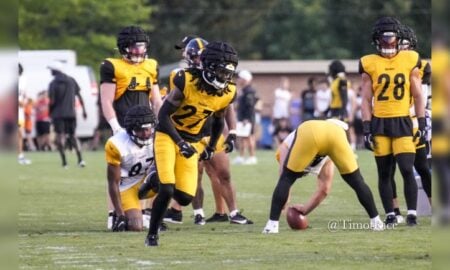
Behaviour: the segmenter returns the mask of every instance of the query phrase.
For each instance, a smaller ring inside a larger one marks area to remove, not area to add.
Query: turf
[[[267,220],[272,193],[277,180],[277,168],[271,151],[262,151],[258,153],[259,163],[255,166],[232,166],[232,174],[237,190],[238,205],[245,215],[255,221],[254,225],[209,224],[198,226],[193,224],[191,206],[184,210],[184,225],[169,225],[169,231],[161,233],[159,248],[144,248],[145,233],[113,233],[106,231],[106,187],[104,157],[103,152],[85,152],[87,167],[82,169],[76,166],[74,154],[69,156],[70,168],[65,171],[60,165],[58,153],[32,153],[28,155],[34,162],[29,166],[12,165],[14,171],[18,171],[19,191],[18,218],[19,268],[24,269],[324,269],[379,269],[385,267],[392,269],[431,269],[431,231],[430,218],[421,216],[419,226],[410,229],[402,224],[391,230],[382,232],[343,228],[343,222],[367,223],[368,219],[352,190],[336,175],[330,195],[321,206],[308,216],[311,228],[304,231],[293,231],[289,229],[283,215],[280,221],[280,233],[276,235],[260,234]],[[367,151],[360,151],[358,161],[362,171],[373,192],[379,211],[383,213],[376,185],[376,170],[372,156]],[[304,202],[315,189],[315,178],[307,177],[294,184],[292,202]],[[205,194],[205,210],[207,217],[213,213],[214,207],[209,181],[205,176],[204,182]],[[328,228],[328,224],[337,220],[338,229],[332,233]],[[401,178],[397,176],[398,188],[402,191]],[[401,206],[405,205],[402,195]]]

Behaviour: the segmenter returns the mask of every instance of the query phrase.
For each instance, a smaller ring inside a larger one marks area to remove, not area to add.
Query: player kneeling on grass
[[[279,150],[280,160],[280,176],[276,187],[273,194],[270,212],[270,217],[262,233],[278,233],[279,221],[282,210],[288,199],[290,189],[296,179],[304,176],[310,173],[318,174],[318,190],[315,192],[306,205],[294,205],[302,214],[306,215],[316,208],[326,196],[330,190],[333,177],[333,161],[337,167],[342,177],[356,193],[359,200],[370,217],[370,225],[373,230],[384,230],[384,225],[379,216],[375,204],[371,190],[364,181],[352,150],[347,140],[345,131],[348,127],[347,124],[336,119],[331,119],[327,120],[313,120],[305,122],[298,127],[295,131],[290,134],[280,146]]]
[[[113,136],[109,138],[105,146],[107,166],[108,189],[116,214],[112,229],[114,231],[141,231],[143,228],[142,212],[138,196],[138,190],[154,161],[152,136],[156,122],[156,117],[150,108],[144,105],[140,105],[130,108],[127,112],[125,118],[125,129],[118,132]]]

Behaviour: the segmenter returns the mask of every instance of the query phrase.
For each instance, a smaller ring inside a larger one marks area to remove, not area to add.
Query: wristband
[[[119,123],[116,117],[112,118],[108,121],[108,122],[113,131],[116,132],[121,129],[122,129],[122,128]]]

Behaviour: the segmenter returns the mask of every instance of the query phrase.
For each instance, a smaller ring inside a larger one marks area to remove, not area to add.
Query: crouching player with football
[[[150,168],[154,161],[152,136],[156,122],[156,117],[149,106],[139,105],[131,108],[127,111],[124,122],[125,129],[118,132],[107,141],[105,148],[107,167],[108,189],[115,211],[116,217],[113,223],[112,231],[143,231],[143,223],[142,212],[138,195],[139,188],[144,179],[149,172]]]
[[[365,182],[361,174],[353,152],[347,140],[345,130],[349,127],[345,123],[336,119],[331,119],[327,120],[314,120],[308,121],[302,124],[292,133],[288,136],[280,147],[279,151],[280,157],[280,176],[276,187],[273,193],[269,219],[262,233],[278,233],[279,229],[279,220],[282,210],[288,199],[290,189],[296,179],[311,173],[319,174],[318,181],[318,189],[305,206],[296,205],[294,207],[305,215],[311,212],[325,198],[331,187],[331,183],[333,176],[333,168],[332,161],[336,165],[344,181],[355,191],[359,201],[370,217],[370,225],[373,230],[379,231],[384,229],[384,225],[379,216],[375,204],[371,190]]]

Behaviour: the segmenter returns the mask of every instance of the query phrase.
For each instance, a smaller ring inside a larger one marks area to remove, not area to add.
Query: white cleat
[[[385,229],[385,225],[383,221],[379,218],[373,221],[371,219],[370,224],[370,226],[373,231],[384,231]]]
[[[258,162],[256,157],[255,156],[251,156],[253,157],[250,157],[246,160],[244,161],[244,165],[256,165]]]
[[[31,160],[24,158],[26,157],[22,157],[18,159],[18,163],[21,165],[30,165],[32,163]]]
[[[266,225],[262,232],[264,234],[275,234],[279,233],[279,230],[278,223],[274,224],[269,220]]]
[[[401,215],[396,215],[397,220],[397,224],[400,224],[405,222],[405,220],[403,216]]]
[[[232,160],[232,164],[234,164],[239,165],[244,163],[244,158],[240,156],[237,157]]]

